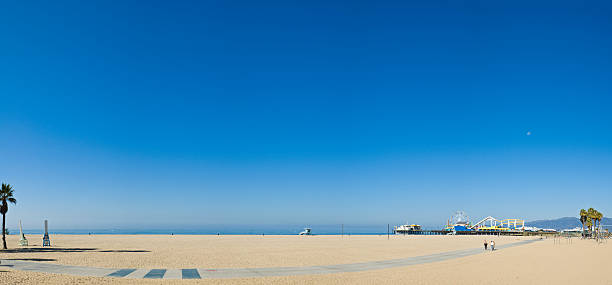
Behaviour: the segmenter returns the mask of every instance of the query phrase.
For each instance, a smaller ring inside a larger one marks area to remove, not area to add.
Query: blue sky
[[[606,214],[612,211],[612,111],[612,36],[611,7],[608,3],[543,2],[525,1],[440,2],[282,1],[274,2],[196,1],[190,2],[88,1],[39,2],[6,1],[0,4],[0,133],[0,180],[14,184],[19,205],[11,208],[6,220],[11,228],[22,218],[25,227],[38,228],[45,217],[58,228],[162,227],[178,223],[186,225],[231,224],[378,224],[410,222],[440,225],[456,210],[463,210],[475,218],[491,215],[502,218],[542,219],[576,215],[579,208],[592,206]]]

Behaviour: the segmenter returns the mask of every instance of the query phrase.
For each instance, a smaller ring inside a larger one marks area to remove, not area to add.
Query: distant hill
[[[571,229],[577,227],[581,227],[582,225],[580,222],[579,218],[573,217],[563,217],[563,218],[548,220],[538,220],[525,223],[525,226],[529,226],[541,228],[547,228],[560,230],[565,229]],[[604,217],[602,220],[602,225],[612,225],[612,218],[608,218]],[[610,228],[609,226],[605,228]]]

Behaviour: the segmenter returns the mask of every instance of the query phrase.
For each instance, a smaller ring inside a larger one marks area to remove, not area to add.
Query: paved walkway
[[[388,260],[357,263],[320,266],[294,267],[248,268],[202,269],[197,268],[185,269],[135,269],[131,268],[119,269],[113,269],[75,266],[27,261],[7,260],[1,260],[0,267],[7,266],[17,270],[74,275],[82,276],[128,278],[163,279],[185,279],[253,277],[299,275],[326,274],[334,273],[353,272],[399,267],[436,262],[484,253],[482,248],[475,249],[460,250],[428,255]],[[498,246],[497,250],[532,243],[540,239],[534,239]]]

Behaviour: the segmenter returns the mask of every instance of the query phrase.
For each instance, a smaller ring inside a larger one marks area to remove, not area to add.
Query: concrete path
[[[16,270],[30,271],[48,273],[55,273],[81,276],[127,278],[164,279],[190,279],[213,278],[229,278],[252,277],[297,275],[329,274],[333,273],[355,272],[406,266],[436,262],[484,253],[482,248],[475,249],[460,250],[428,255],[388,260],[357,263],[320,266],[294,267],[248,268],[235,268],[213,269],[200,268],[180,269],[137,269],[133,268],[113,269],[75,266],[27,261],[9,260],[1,260],[0,267],[6,266]],[[496,250],[532,243],[540,239],[533,239],[500,246]]]

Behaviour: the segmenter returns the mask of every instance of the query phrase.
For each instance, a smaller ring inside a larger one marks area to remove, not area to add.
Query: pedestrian
[[[484,241],[484,249],[486,252],[488,244],[486,238]]]
[[[495,246],[495,242],[493,241],[490,242],[491,246],[491,250],[494,251]]]

